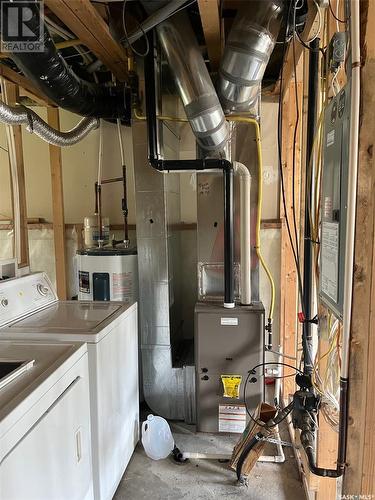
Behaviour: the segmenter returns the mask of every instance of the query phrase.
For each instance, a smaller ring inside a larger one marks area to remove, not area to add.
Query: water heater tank
[[[137,252],[136,248],[91,248],[77,251],[77,261],[79,288],[78,300],[89,300],[120,301],[131,304],[138,300],[138,275]]]

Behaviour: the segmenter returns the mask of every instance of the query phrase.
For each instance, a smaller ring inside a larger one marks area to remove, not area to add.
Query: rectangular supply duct
[[[191,423],[195,419],[194,366],[173,367],[172,352],[173,337],[175,333],[175,309],[174,278],[172,256],[174,241],[173,229],[169,213],[179,211],[179,196],[173,187],[179,180],[178,174],[163,174],[150,167],[147,154],[147,124],[143,122],[135,122],[132,127],[137,216],[136,220],[139,275],[139,294],[140,328],[144,397],[153,412],[167,418],[184,420]]]

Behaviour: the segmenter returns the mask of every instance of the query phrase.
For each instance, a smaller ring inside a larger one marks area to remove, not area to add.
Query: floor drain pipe
[[[156,88],[155,69],[154,36],[152,32],[149,35],[150,51],[145,60],[145,79],[147,83],[146,92],[146,107],[148,134],[149,162],[152,167],[161,172],[204,171],[216,171],[220,170],[223,172],[224,186],[224,280],[224,308],[235,308],[234,291],[234,223],[233,176],[233,166],[231,162],[225,159],[219,158],[215,158],[184,160],[166,160],[159,158],[158,151],[158,137],[156,107]]]

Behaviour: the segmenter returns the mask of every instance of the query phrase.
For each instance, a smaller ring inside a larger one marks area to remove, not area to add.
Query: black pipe
[[[233,165],[229,160],[212,158],[206,159],[182,160],[166,160],[158,158],[158,136],[156,108],[156,91],[155,68],[154,39],[154,32],[149,32],[149,45],[150,49],[145,61],[146,101],[146,106],[148,137],[148,148],[150,165],[155,169],[159,171],[182,171],[219,170],[223,170],[224,188],[224,304],[229,307],[234,307],[234,232],[233,215],[234,211],[233,198]]]
[[[258,432],[248,443],[243,450],[237,462],[236,468],[236,472],[237,478],[239,482],[243,482],[244,479],[242,474],[242,470],[243,464],[251,451],[264,437],[264,435],[260,432]]]
[[[313,246],[311,230],[310,209],[312,197],[312,181],[310,166],[311,159],[313,152],[314,142],[316,130],[317,106],[317,99],[319,88],[319,49],[320,39],[318,38],[310,43],[309,60],[308,104],[307,125],[306,152],[305,201],[304,240],[304,257],[303,280],[303,301],[305,321],[303,325],[303,334],[304,340],[303,345],[304,351],[304,373],[310,376],[313,368],[312,363],[312,347],[311,316],[312,280],[313,258]]]
[[[126,165],[122,165],[123,178],[122,176],[123,184],[123,190],[122,209],[124,221],[124,241],[127,242],[129,241],[128,224],[128,213],[127,192],[127,178]]]
[[[60,107],[83,116],[94,116],[100,118],[111,119],[120,118],[125,124],[130,125],[131,107],[130,91],[126,86],[116,87],[107,87],[82,80],[70,68],[56,48],[46,25],[41,22],[38,2],[23,2],[23,8],[27,7],[32,14],[31,19],[23,22],[31,31],[41,39],[44,46],[43,52],[28,52],[10,53],[9,55],[26,77],[32,81],[41,91],[45,95]],[[8,16],[8,9],[4,8],[5,0],[0,0],[3,18],[2,25],[14,24],[12,16]]]
[[[337,469],[341,471],[341,476],[346,466],[347,435],[348,409],[348,386],[349,382],[348,379],[340,377],[340,410],[339,431],[338,450]]]
[[[309,468],[313,474],[324,477],[337,478],[343,475],[346,465],[347,433],[348,405],[348,379],[340,378],[340,415],[339,420],[338,443],[337,465],[336,469],[329,469],[316,466],[315,445],[315,426],[311,421],[310,415],[306,412],[303,418],[303,422],[301,426],[302,433],[301,431],[300,439],[308,459]]]

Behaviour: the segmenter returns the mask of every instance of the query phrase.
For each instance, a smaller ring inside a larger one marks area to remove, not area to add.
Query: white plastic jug
[[[164,418],[150,414],[147,418],[148,419],[142,423],[142,443],[146,453],[151,459],[157,460],[166,458],[172,451],[174,447],[174,440],[168,423]]]

